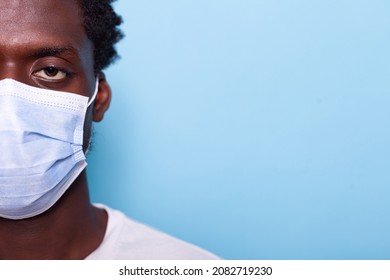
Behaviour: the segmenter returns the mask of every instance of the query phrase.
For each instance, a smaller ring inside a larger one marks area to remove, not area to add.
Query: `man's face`
[[[41,0],[37,1],[23,0],[0,0],[0,79],[10,78],[33,86],[55,90],[71,92],[90,97],[94,91],[95,83],[93,64],[93,43],[88,39],[83,26],[82,13],[76,0]],[[91,124],[91,109],[87,115],[86,123]],[[85,131],[89,134],[89,126]],[[85,140],[90,136],[86,135]]]

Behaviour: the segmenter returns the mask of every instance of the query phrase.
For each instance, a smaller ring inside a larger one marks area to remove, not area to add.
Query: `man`
[[[213,255],[200,249],[132,221],[119,212],[102,205],[97,207],[91,204],[89,198],[84,156],[89,147],[92,121],[101,121],[110,104],[111,94],[109,85],[102,71],[117,56],[113,46],[122,36],[117,27],[121,21],[111,7],[112,0],[1,0],[0,5],[0,115],[0,259],[214,259]]]

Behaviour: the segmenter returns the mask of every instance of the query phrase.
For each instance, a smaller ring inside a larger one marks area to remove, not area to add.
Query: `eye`
[[[34,73],[34,75],[40,78],[47,80],[57,81],[65,79],[68,75],[66,72],[55,67],[47,67]]]

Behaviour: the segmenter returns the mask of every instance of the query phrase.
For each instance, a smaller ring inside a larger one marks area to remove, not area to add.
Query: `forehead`
[[[16,19],[19,22],[23,22],[34,21],[37,19],[48,22],[55,20],[54,14],[58,16],[62,14],[66,15],[70,13],[73,14],[77,14],[79,10],[79,6],[77,0],[33,0],[1,0],[0,5],[1,9],[0,10],[2,15],[1,20],[7,20],[12,21]],[[14,18],[19,15],[23,15],[23,18]]]
[[[0,46],[3,51],[8,47],[13,49],[19,47],[27,48],[31,46],[39,46],[63,44],[68,45],[82,45],[87,39],[83,25],[82,18],[82,14],[77,0],[0,0]]]

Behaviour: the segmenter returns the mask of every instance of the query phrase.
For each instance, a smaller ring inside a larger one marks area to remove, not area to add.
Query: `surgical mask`
[[[0,217],[11,219],[23,219],[39,215],[56,203],[87,165],[83,149],[83,130],[85,117],[88,106],[92,103],[96,95],[98,87],[98,80],[93,96],[89,102],[87,97],[72,93],[49,90],[30,86],[11,79],[0,80]]]

